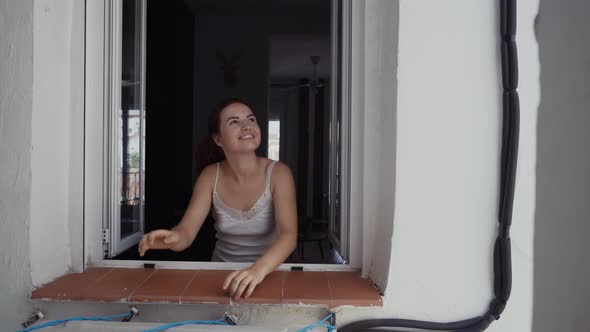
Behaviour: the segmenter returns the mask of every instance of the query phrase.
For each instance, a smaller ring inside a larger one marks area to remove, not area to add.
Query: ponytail
[[[224,151],[215,143],[210,134],[200,142],[198,147],[197,166],[197,174],[200,174],[207,166],[221,161],[225,159]]]
[[[215,106],[215,107],[209,115],[208,120],[208,135],[200,143],[198,147],[197,166],[197,174],[200,174],[207,166],[221,161],[225,159],[224,151],[213,141],[213,135],[219,133],[221,112],[228,106],[236,103],[245,105],[252,110],[249,104],[241,99],[237,98],[229,98],[223,100]]]

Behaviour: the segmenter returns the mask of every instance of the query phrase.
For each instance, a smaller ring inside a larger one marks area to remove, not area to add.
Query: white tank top
[[[244,211],[233,208],[224,203],[219,196],[216,189],[219,176],[220,163],[217,163],[217,170],[212,201],[217,241],[211,260],[225,262],[253,262],[263,255],[276,237],[276,231],[272,195],[270,189],[270,181],[273,167],[276,161],[271,161],[267,167],[266,174],[266,183],[265,190],[250,210]]]

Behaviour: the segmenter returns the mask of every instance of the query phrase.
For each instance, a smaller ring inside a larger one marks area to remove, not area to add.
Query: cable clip
[[[230,314],[227,312],[225,312],[224,315],[224,320],[228,325],[237,326],[238,324],[238,317],[235,315]]]
[[[40,320],[44,318],[44,314],[40,311],[39,311],[34,314],[29,318],[29,319],[20,325],[25,329],[34,324]]]
[[[131,306],[128,315],[122,319],[122,322],[128,322],[132,320],[133,318],[139,314],[139,310],[134,306]]]

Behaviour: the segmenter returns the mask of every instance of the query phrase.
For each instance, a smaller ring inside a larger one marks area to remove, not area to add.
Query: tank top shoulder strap
[[[266,178],[266,191],[270,191],[270,183],[273,167],[278,162],[274,160],[270,162],[268,166]]]
[[[216,191],[218,179],[219,176],[220,164],[218,161],[216,164],[216,174],[214,186],[214,193],[218,192]]]

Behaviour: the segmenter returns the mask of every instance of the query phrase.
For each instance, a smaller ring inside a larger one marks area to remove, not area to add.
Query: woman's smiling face
[[[233,153],[254,152],[260,144],[261,140],[260,130],[255,116],[248,106],[240,103],[232,103],[224,108],[221,113],[219,119],[219,134],[213,137],[215,143],[223,149],[225,153]]]

